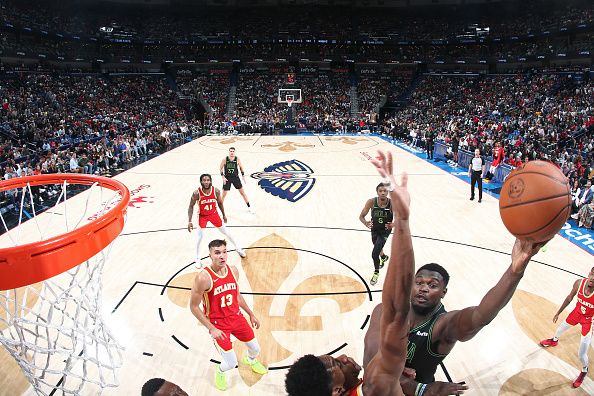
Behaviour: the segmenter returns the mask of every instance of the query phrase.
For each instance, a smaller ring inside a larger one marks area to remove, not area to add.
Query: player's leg
[[[383,248],[384,248],[390,234],[390,232],[383,232],[381,238],[383,239],[383,243],[381,247],[379,255],[380,261],[380,269],[384,267],[385,263],[389,260],[389,256],[384,253]]]
[[[250,213],[254,213],[250,205],[249,199],[246,194],[243,187],[241,180],[239,177],[237,177],[233,179],[233,185],[239,192],[247,206]]]
[[[218,229],[227,239],[229,241],[235,246],[237,252],[242,258],[246,257],[246,254],[244,250],[240,247],[232,236],[227,228],[223,224],[221,219],[217,216],[218,220],[214,219],[211,221],[215,227],[219,228]]]
[[[228,178],[227,181],[224,185],[223,184],[221,200],[224,202],[225,198],[227,194],[230,190],[231,186],[231,182]]]
[[[246,194],[243,187],[239,189],[238,190],[240,194],[244,200],[247,206],[250,213],[254,213],[253,209],[250,204],[249,199]]]
[[[372,252],[372,257],[374,268],[374,272],[370,281],[371,286],[377,283],[379,277],[380,261],[380,252],[383,247],[383,245],[381,241],[382,238],[379,232],[371,230],[373,247]]]
[[[238,362],[237,357],[232,347],[232,343],[230,340],[231,333],[221,329],[224,333],[225,337],[221,340],[215,340],[217,348],[221,356],[221,363],[217,367],[215,373],[215,386],[220,390],[227,390],[227,381],[225,373],[235,368]]]
[[[207,224],[207,220],[203,217],[199,216],[199,225],[197,228],[196,232],[197,236],[196,249],[196,265],[200,268],[202,267],[200,251],[200,247],[203,237],[203,228],[205,228]]]
[[[247,355],[242,358],[242,363],[249,365],[254,372],[261,375],[266,374],[268,370],[257,358],[261,349],[259,344],[255,336],[253,329],[244,317],[242,316],[236,319],[232,334],[239,340],[246,343],[248,350]]]
[[[376,239],[372,253],[372,257],[374,262],[374,267],[378,270],[384,267],[384,263],[387,261],[388,257],[383,252],[383,248],[387,240],[387,236],[383,233],[379,233],[379,235]],[[376,262],[379,264],[376,266]]]
[[[555,333],[554,337],[540,341],[540,345],[544,347],[552,347],[556,346],[561,335],[565,332],[570,328],[578,323],[578,320],[576,320],[576,315],[573,311],[558,327]]]
[[[580,387],[586,376],[588,371],[589,362],[588,355],[588,350],[590,346],[592,336],[591,331],[591,319],[589,319],[587,323],[582,322],[582,335],[580,344],[578,352],[578,356],[582,364],[582,369],[580,373],[576,379],[572,384],[574,388]]]

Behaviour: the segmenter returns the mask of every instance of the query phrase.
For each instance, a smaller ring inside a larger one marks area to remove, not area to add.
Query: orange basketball
[[[516,238],[537,242],[545,241],[553,237],[562,227],[571,213],[571,194],[568,180],[559,169],[551,163],[543,161],[530,161],[520,168],[513,170],[506,179],[501,190],[499,203],[500,215],[505,226]]]

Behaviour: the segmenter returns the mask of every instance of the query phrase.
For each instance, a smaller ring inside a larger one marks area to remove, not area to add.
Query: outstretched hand
[[[407,189],[408,176],[406,172],[402,172],[400,184],[396,182],[393,172],[393,157],[391,152],[386,153],[382,151],[378,151],[378,156],[371,161],[383,178],[388,181],[388,188],[392,202],[392,208],[397,218],[401,220],[406,220],[409,218],[410,208],[410,195]]]
[[[428,384],[423,394],[425,396],[434,396],[457,395],[464,394],[465,391],[468,390],[468,386],[464,382],[460,383],[444,382],[437,381]]]
[[[512,268],[514,272],[518,273],[522,273],[525,269],[527,265],[530,260],[548,241],[546,241],[535,243],[531,241],[516,239],[511,255],[512,259]]]

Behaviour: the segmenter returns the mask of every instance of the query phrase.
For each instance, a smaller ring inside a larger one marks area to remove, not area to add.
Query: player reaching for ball
[[[587,277],[575,281],[571,291],[561,306],[553,317],[553,323],[556,323],[560,314],[569,304],[577,294],[577,303],[574,309],[558,327],[553,338],[546,339],[541,341],[540,345],[544,347],[553,347],[557,345],[561,335],[571,327],[581,324],[581,340],[578,353],[582,366],[581,372],[573,383],[574,388],[580,387],[587,374],[589,365],[588,352],[592,336],[592,324],[594,313],[594,266]]]
[[[408,351],[407,352],[406,367],[417,371],[415,380],[401,375],[401,386],[406,395],[422,394],[426,396],[461,394],[467,387],[452,383],[435,381],[434,375],[439,364],[451,351],[458,340],[464,342],[470,340],[484,327],[490,323],[507,304],[513,295],[530,260],[546,242],[534,243],[517,239],[511,252],[511,264],[494,287],[487,292],[478,305],[447,312],[441,302],[447,291],[449,275],[443,267],[434,263],[424,265],[416,271],[410,298],[412,308],[409,313]],[[369,330],[365,337],[365,348],[363,366],[364,368],[377,350],[377,341],[379,337],[379,318],[382,314],[382,304],[378,304],[371,315]]]
[[[454,311],[446,312],[440,301],[446,294],[449,275],[442,266],[433,263],[422,266],[415,274],[411,285],[406,273],[413,267],[414,255],[408,220],[409,196],[404,178],[400,186],[392,179],[390,186],[398,186],[391,195],[397,232],[393,236],[390,260],[381,299],[386,304],[386,311],[381,303],[373,310],[364,342],[364,361],[365,373],[362,381],[357,380],[360,369],[353,360],[343,355],[337,358],[327,355],[318,356],[307,355],[299,359],[289,370],[285,383],[290,396],[379,394],[383,395],[400,394],[401,389],[405,395],[427,396],[461,394],[468,388],[465,384],[435,381],[434,375],[438,365],[452,349],[457,341],[468,341],[493,320],[508,303],[516,289],[530,260],[546,242],[536,243],[516,239],[511,256],[511,264],[496,285],[488,291],[478,305]],[[409,373],[417,372],[415,380],[403,375],[400,359],[404,360]],[[392,383],[390,389],[383,388],[389,379],[399,375],[400,389]],[[389,172],[383,172],[392,176],[392,156],[388,154]],[[395,317],[395,309],[393,305],[396,301],[401,309],[399,317]],[[380,154],[380,164],[386,164],[386,155]],[[406,310],[406,317],[401,317]],[[378,370],[379,365],[384,371]]]

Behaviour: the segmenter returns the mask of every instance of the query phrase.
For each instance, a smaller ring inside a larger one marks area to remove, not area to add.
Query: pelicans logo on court
[[[291,202],[296,202],[305,196],[313,187],[316,179],[310,176],[314,172],[309,166],[298,160],[291,160],[274,164],[265,168],[263,172],[252,173],[251,177],[255,179],[259,179],[258,185],[268,193]]]

